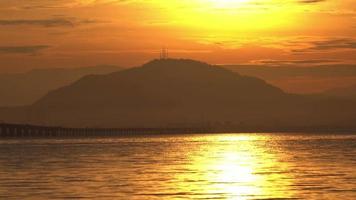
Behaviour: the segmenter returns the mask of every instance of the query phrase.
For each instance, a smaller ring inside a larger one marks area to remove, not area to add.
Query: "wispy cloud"
[[[329,39],[314,41],[309,41],[307,44],[309,47],[298,49],[293,50],[293,52],[298,52],[302,53],[305,52],[322,51],[326,51],[341,50],[350,49],[348,50],[355,49],[356,51],[356,39],[354,38],[329,38]]]
[[[130,0],[78,0],[33,0],[29,1],[19,0],[4,0],[0,1],[0,9],[4,9],[23,10],[45,9],[60,9],[77,8],[89,6],[102,4],[121,3],[129,3],[134,1]]]
[[[253,64],[269,65],[274,66],[284,66],[293,65],[304,66],[304,65],[308,66],[326,64],[341,64],[344,62],[340,60],[324,59],[313,59],[295,60],[275,60],[269,59],[271,60],[257,60],[250,62]]]
[[[43,50],[50,48],[50,46],[46,45],[31,45],[27,46],[0,46],[0,54],[36,54]]]
[[[42,26],[47,27],[66,26],[74,26],[74,24],[72,21],[65,19],[31,19],[33,20],[27,19],[17,19],[13,20],[0,20],[0,25],[5,26],[10,26],[25,25]]]
[[[307,4],[314,3],[318,3],[326,1],[327,0],[299,0],[296,2],[303,3],[309,3]]]
[[[87,24],[97,23],[97,21],[93,20],[86,19],[84,20],[73,19],[59,18],[53,18],[51,19],[0,19],[0,26],[21,26],[19,25],[32,26],[51,27],[73,27],[78,25]]]

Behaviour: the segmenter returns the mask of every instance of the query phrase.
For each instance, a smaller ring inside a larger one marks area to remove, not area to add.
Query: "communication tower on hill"
[[[168,59],[168,54],[169,56],[168,50],[167,48],[166,50],[165,46],[163,49],[162,47],[160,54],[160,58],[161,60],[166,59]]]

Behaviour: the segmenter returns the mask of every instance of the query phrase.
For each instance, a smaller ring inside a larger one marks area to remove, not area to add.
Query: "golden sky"
[[[169,47],[171,56],[197,59],[216,64],[257,63],[273,62],[324,63],[356,63],[356,7],[355,0],[30,0],[0,0],[0,72],[11,71],[19,71],[34,68],[87,66],[99,64],[113,64],[121,66],[135,66],[157,57],[159,49],[163,46]]]

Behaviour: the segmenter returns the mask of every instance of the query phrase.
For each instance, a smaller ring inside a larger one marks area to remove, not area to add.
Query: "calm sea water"
[[[295,199],[333,199],[352,200],[356,199],[356,135],[313,135],[301,134],[297,135],[277,134],[221,134],[217,135],[147,136],[121,138],[81,139],[60,139],[6,140],[0,141],[0,199],[74,199],[78,198],[89,199],[135,199],[139,200],[152,199]]]

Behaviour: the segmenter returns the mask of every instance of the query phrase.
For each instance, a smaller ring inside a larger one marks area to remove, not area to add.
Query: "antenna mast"
[[[160,58],[161,60],[166,59],[168,59],[168,54],[169,56],[168,51],[165,47],[163,49],[162,47],[160,54]]]

